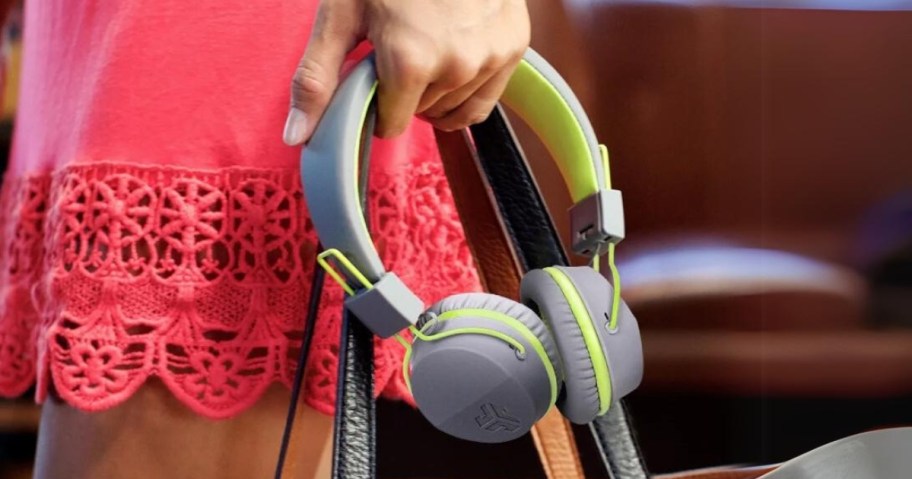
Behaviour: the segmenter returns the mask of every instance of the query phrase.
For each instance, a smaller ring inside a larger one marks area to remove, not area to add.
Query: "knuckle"
[[[508,49],[503,49],[495,52],[490,56],[488,64],[491,69],[499,71],[505,69],[513,68],[519,64],[525,53],[525,48],[510,48]]]
[[[299,65],[296,69],[292,81],[292,100],[299,101],[306,98],[312,101],[320,101],[328,99],[331,90],[331,86],[326,79],[327,77],[325,70],[321,65],[316,62],[305,59]]]
[[[420,54],[411,49],[401,48],[394,53],[394,64],[403,83],[407,85],[416,85],[428,82],[431,77],[433,69],[433,64],[426,55]]]
[[[494,74],[498,71],[504,67],[504,63],[501,57],[490,56],[480,69],[480,74],[487,76],[490,76]]]
[[[443,72],[441,76],[435,82],[435,86],[437,86],[441,89],[447,92],[453,92],[466,85],[472,80],[473,76],[463,71],[448,70]]]
[[[477,77],[482,68],[482,62],[476,57],[464,54],[457,54],[450,60],[446,76],[449,83],[453,84],[457,87],[467,84]]]
[[[479,75],[479,69],[472,66],[462,65],[453,68],[447,75],[448,79],[448,83],[450,83],[454,89],[467,85],[473,81]]]
[[[456,53],[453,57],[451,64],[454,70],[458,71],[462,76],[466,84],[480,75],[486,69],[488,62],[488,55],[483,52],[473,52],[467,51],[460,53]]]
[[[518,47],[509,51],[506,53],[505,64],[509,65],[514,66],[520,62],[523,58],[527,50],[527,46]]]
[[[489,73],[499,70],[510,64],[513,60],[515,53],[514,51],[506,49],[500,49],[490,53],[485,64],[485,70]]]

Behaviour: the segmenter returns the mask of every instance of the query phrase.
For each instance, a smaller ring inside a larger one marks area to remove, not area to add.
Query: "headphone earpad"
[[[582,425],[591,421],[600,413],[600,393],[592,358],[579,323],[587,320],[593,324],[598,340],[592,345],[598,350],[591,353],[602,355],[608,367],[609,389],[601,394],[610,394],[612,403],[636,388],[642,375],[642,350],[637,322],[625,304],[620,305],[616,331],[610,332],[608,327],[613,291],[609,281],[589,267],[553,267],[570,280],[569,285],[581,299],[585,307],[585,317],[577,318],[573,313],[568,298],[568,294],[546,270],[534,270],[524,277],[521,288],[522,301],[536,311],[550,328],[558,348],[564,368],[564,392],[557,404],[563,414],[572,422]]]
[[[610,369],[613,403],[635,390],[640,384],[643,374],[643,358],[642,343],[638,322],[625,301],[621,300],[618,309],[618,318],[614,330],[610,330],[610,319],[614,289],[608,280],[598,272],[589,267],[569,267],[562,268],[580,294],[594,322],[602,348],[606,355]]]
[[[485,293],[469,293],[448,297],[427,310],[441,319],[418,322],[426,335],[439,336],[459,329],[476,328],[502,333],[519,342],[525,349],[525,355],[521,356],[503,340],[482,333],[463,333],[431,341],[414,340],[411,364],[412,393],[422,414],[437,428],[451,435],[472,441],[492,443],[513,440],[528,432],[534,423],[544,415],[552,404],[552,381],[545,363],[553,370],[555,395],[561,380],[556,348],[546,328],[530,309],[512,300]],[[513,318],[528,332],[524,334],[506,322],[495,319],[484,312],[491,312]]]

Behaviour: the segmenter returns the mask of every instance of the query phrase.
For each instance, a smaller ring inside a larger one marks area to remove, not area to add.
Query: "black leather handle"
[[[376,434],[376,414],[373,396],[373,340],[371,332],[358,320],[346,310],[344,314],[340,342],[340,367],[338,379],[332,475],[333,479],[374,479],[376,470],[375,442]]]
[[[335,419],[332,473],[333,479],[372,479],[376,477],[376,410],[373,396],[374,382],[374,346],[372,332],[345,308],[343,314],[340,340],[339,363]],[[364,141],[373,128],[376,117],[371,110],[363,135],[362,144],[359,186],[365,221],[369,228],[368,194],[367,190],[370,152],[370,141]],[[373,102],[369,108],[373,109],[377,106]]]
[[[470,128],[484,173],[492,189],[507,230],[515,245],[519,260],[525,271],[557,265],[568,265],[568,260],[555,227],[516,139],[500,107],[485,121]],[[621,407],[590,424],[592,436],[601,452],[604,465],[609,474],[617,479],[637,479],[649,477],[622,403]]]

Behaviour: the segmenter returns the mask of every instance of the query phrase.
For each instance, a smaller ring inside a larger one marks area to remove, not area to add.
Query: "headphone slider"
[[[345,307],[359,319],[363,324],[375,334],[383,338],[387,338],[414,324],[425,309],[423,301],[419,298],[392,272],[387,272],[369,289],[363,290],[345,300]]]
[[[575,253],[586,256],[593,256],[600,255],[606,252],[608,244],[617,244],[624,238],[625,230],[622,196],[620,190],[608,189],[602,189],[572,206],[569,210],[571,231],[571,247]]]

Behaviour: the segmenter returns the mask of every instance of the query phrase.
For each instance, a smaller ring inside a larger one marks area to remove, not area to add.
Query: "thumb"
[[[286,122],[283,134],[283,141],[290,146],[300,145],[309,140],[316,125],[322,116],[339,82],[340,70],[349,49],[354,45],[355,35],[339,35],[339,30],[344,30],[342,26],[327,27],[327,18],[320,12],[318,16],[309,44],[295,71],[291,86],[291,106]]]

